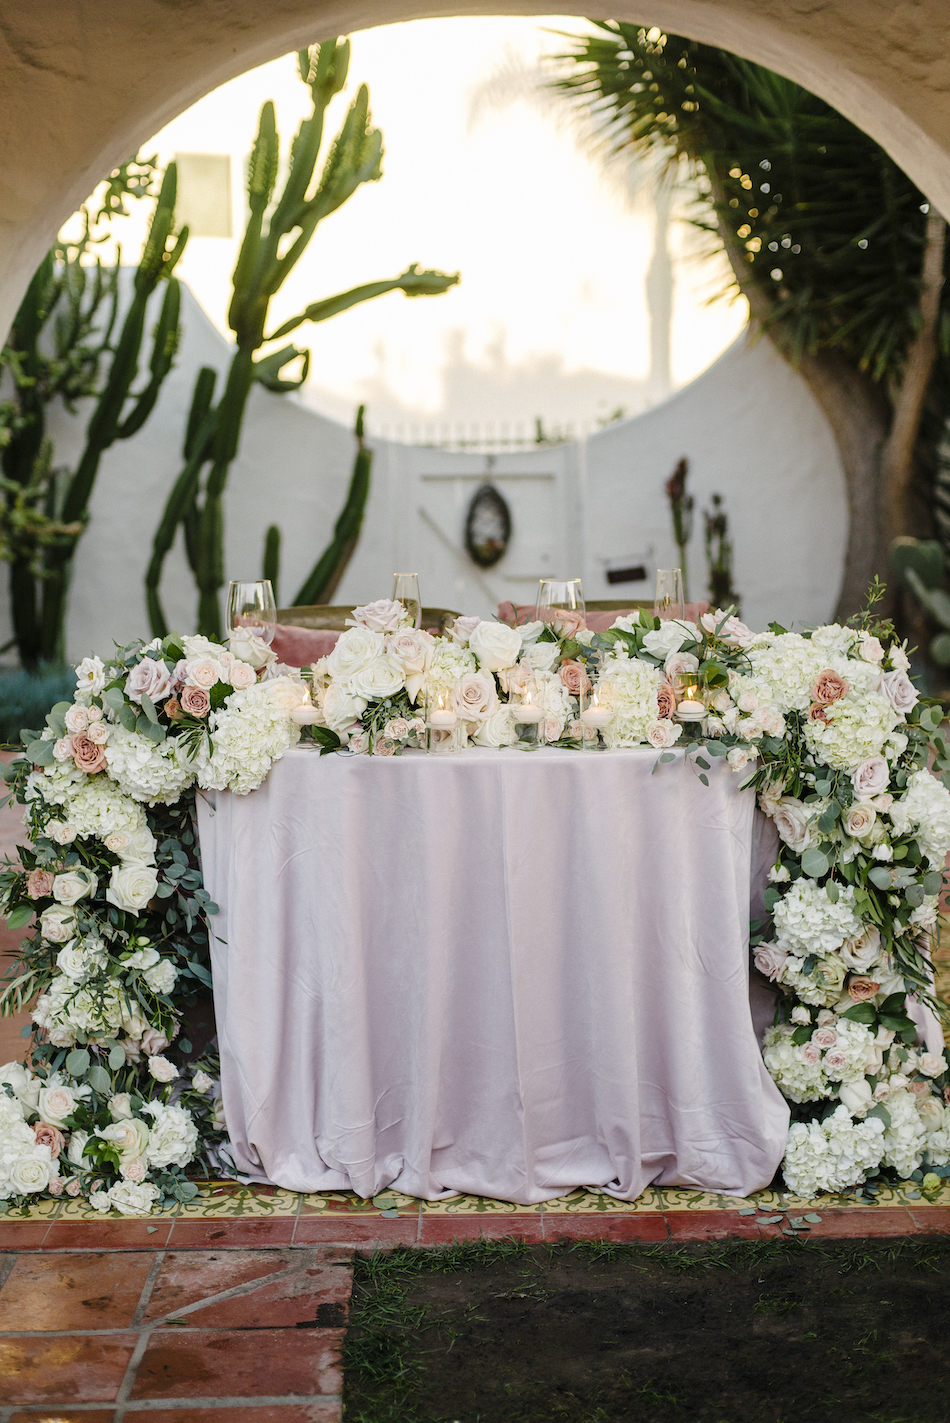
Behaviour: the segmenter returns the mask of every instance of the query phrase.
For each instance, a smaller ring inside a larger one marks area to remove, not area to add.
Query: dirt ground
[[[358,1262],[346,1356],[346,1418],[357,1423],[662,1423],[691,1419],[727,1423],[942,1423],[950,1418],[950,1239],[834,1243],[758,1242],[676,1248],[585,1244],[556,1248],[487,1244],[427,1252],[402,1250]]]

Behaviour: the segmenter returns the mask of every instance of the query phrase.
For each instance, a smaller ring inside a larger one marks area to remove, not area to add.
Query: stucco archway
[[[474,0],[337,0],[268,0],[80,0],[4,0],[0,9],[0,91],[4,94],[0,178],[0,329],[5,330],[27,281],[60,224],[106,172],[197,98],[247,69],[320,38],[398,20],[462,14],[579,12],[577,1],[506,0],[504,7]],[[893,0],[622,0],[611,13],[723,46],[784,73],[821,95],[882,143],[942,211],[950,212],[950,9],[945,0],[918,0],[912,7]]]

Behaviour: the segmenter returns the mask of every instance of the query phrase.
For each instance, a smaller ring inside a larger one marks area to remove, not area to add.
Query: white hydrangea
[[[190,1112],[184,1108],[154,1101],[143,1104],[142,1112],[153,1118],[146,1150],[146,1158],[150,1167],[161,1169],[173,1164],[184,1167],[193,1159],[198,1143],[198,1132]]]
[[[115,1209],[125,1216],[148,1215],[161,1193],[158,1187],[148,1181],[137,1184],[127,1180],[122,1180],[113,1184],[107,1192],[101,1191],[94,1193],[91,1198],[91,1202],[98,1210]]]
[[[854,909],[854,891],[851,886],[839,885],[839,899],[833,904],[825,890],[813,880],[803,877],[794,883],[775,908],[773,916],[777,940],[782,948],[793,954],[804,957],[812,954],[825,955],[832,953],[847,941],[857,938],[862,933],[862,925]]]
[[[812,1197],[819,1191],[836,1193],[863,1182],[879,1168],[884,1151],[884,1124],[878,1117],[856,1122],[841,1104],[823,1122],[795,1123],[790,1127],[782,1170],[787,1187],[798,1196]]]
[[[127,795],[148,805],[173,804],[194,779],[194,768],[185,758],[176,739],[171,737],[159,744],[136,732],[130,732],[115,724],[106,751],[108,774]]]
[[[602,679],[611,690],[613,717],[603,733],[605,742],[609,750],[640,745],[646,741],[647,729],[658,717],[657,693],[661,679],[659,671],[641,659],[611,656],[603,662]]]
[[[831,1007],[839,1000],[846,975],[845,965],[837,955],[819,956],[808,974],[804,972],[805,958],[789,954],[778,976],[780,982],[792,988],[802,1002],[821,1007]]]
[[[950,849],[950,791],[925,768],[916,772],[910,777],[906,794],[891,806],[889,813],[892,824],[898,835],[905,835],[914,830],[921,849],[934,868],[942,868]]]
[[[166,958],[144,972],[143,976],[146,983],[155,993],[167,995],[172,992],[178,977],[178,970],[170,960]]]
[[[763,1044],[763,1057],[768,1071],[785,1097],[794,1102],[799,1103],[814,1101],[832,1095],[827,1078],[823,1072],[821,1059],[811,1064],[805,1061],[802,1049],[804,1045],[795,1045],[792,1041],[793,1027],[784,1024],[774,1026],[767,1030]]]
[[[809,748],[818,761],[836,769],[851,769],[865,759],[882,754],[899,718],[887,698],[875,692],[851,692],[827,708],[828,722],[806,720],[804,724],[804,737]],[[849,676],[849,665],[841,675]]]
[[[36,787],[45,802],[63,805],[65,818],[79,837],[94,836],[104,839],[117,831],[133,834],[147,829],[147,818],[143,806],[133,799],[107,774],[86,775],[77,770],[75,776],[63,775],[44,776]],[[61,772],[61,765],[55,769]]]
[[[832,665],[828,649],[799,634],[763,634],[748,652],[753,677],[758,685],[764,682],[769,691],[769,699],[784,712],[791,710],[806,711],[811,701],[811,689],[819,673]]]
[[[477,670],[477,661],[474,655],[466,646],[447,638],[438,638],[433,650],[432,659],[426,674],[426,686],[430,697],[434,700],[440,695],[447,698],[461,677],[467,673]]]
[[[925,1144],[925,1159],[927,1164],[931,1166],[944,1166],[950,1164],[950,1107],[940,1103],[941,1116],[939,1125],[932,1130],[928,1131]]]
[[[885,1103],[891,1121],[884,1133],[885,1153],[882,1165],[893,1167],[903,1178],[909,1177],[921,1164],[926,1136],[926,1131],[917,1109],[915,1095],[906,1088],[888,1093]]]
[[[260,787],[275,761],[299,741],[300,729],[291,719],[289,712],[294,705],[299,705],[299,681],[288,677],[280,677],[232,694],[221,709],[213,713],[210,719],[213,744],[212,755],[198,767],[198,784],[207,789],[229,789],[238,794],[246,794]]]

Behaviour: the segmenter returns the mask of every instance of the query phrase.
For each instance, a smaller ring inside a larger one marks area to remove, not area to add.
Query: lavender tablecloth
[[[225,1111],[238,1167],[250,1177],[301,1191],[351,1189],[368,1197],[387,1187],[428,1199],[463,1191],[531,1204],[589,1185],[631,1200],[653,1181],[744,1194],[768,1184],[783,1154],[789,1110],[762,1064],[749,1009],[747,941],[756,816],[753,795],[719,762],[705,787],[681,757],[652,774],[656,752],[471,751],[445,761],[414,752],[390,759],[329,755],[299,748],[286,755],[252,796],[214,793],[198,803],[205,884],[219,907],[212,953]]]

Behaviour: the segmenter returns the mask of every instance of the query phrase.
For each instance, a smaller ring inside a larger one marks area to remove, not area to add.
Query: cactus
[[[300,78],[310,87],[313,109],[300,125],[292,146],[287,177],[282,191],[274,201],[281,152],[272,102],[264,103],[248,168],[247,184],[249,216],[233,277],[233,293],[228,320],[237,342],[207,452],[201,451],[197,481],[179,474],[163,517],[153,559],[163,560],[158,544],[169,546],[177,521],[190,523],[194,556],[191,561],[199,593],[198,626],[203,635],[221,637],[220,590],[224,581],[224,496],[231,464],[237,454],[248,395],[255,380],[274,392],[297,389],[306,376],[310,353],[291,344],[255,360],[260,348],[285,336],[305,322],[317,323],[388,291],[401,290],[408,296],[439,295],[457,282],[459,276],[420,270],[414,265],[395,278],[366,284],[314,303],[267,335],[269,304],[305,250],[320,221],[332,214],[363,184],[381,177],[382,136],[370,123],[368,90],[361,86],[328,153],[312,194],[311,186],[322,144],[326,109],[345,84],[349,60],[349,41],[331,40],[298,53]],[[297,357],[303,357],[302,375],[285,380],[280,373]],[[183,482],[195,492],[186,507],[180,498]],[[158,604],[158,584],[151,568],[153,603]],[[201,493],[201,467],[210,464]],[[177,519],[173,507],[177,498],[181,507]]]
[[[943,586],[946,570],[946,560],[943,546],[937,541],[901,537],[893,541],[890,550],[890,560],[893,567],[914,594],[923,611],[943,630],[933,636],[929,645],[929,655],[938,667],[950,667],[950,595]]]
[[[274,595],[275,601],[279,602],[279,583],[281,548],[281,531],[277,525],[270,525],[267,530],[265,538],[262,573],[263,580],[270,582]]]
[[[172,239],[176,185],[175,165],[168,165],[134,282],[133,297],[113,343],[118,311],[118,260],[113,268],[83,265],[93,239],[90,217],[84,208],[85,232],[76,243],[59,243],[41,264],[17,313],[3,360],[12,372],[17,398],[3,453],[3,509],[0,513],[0,554],[11,562],[11,600],[15,637],[25,667],[63,658],[69,583],[76,547],[89,519],[89,504],[103,452],[117,440],[131,438],[147,421],[172,363],[178,340],[180,291],[171,273],[187,242],[187,230]],[[74,473],[54,469],[45,430],[45,404],[59,395],[70,409],[79,397],[96,397],[82,453]],[[122,210],[122,195],[143,196],[154,163],[135,160],[113,173],[100,218]],[[162,279],[168,283],[152,342],[148,380],[134,393],[149,299]],[[55,315],[51,357],[39,341],[47,323]],[[99,388],[100,365],[109,360],[104,384]]]
[[[327,603],[331,601],[358,541],[369,492],[372,461],[372,451],[364,445],[364,408],[361,404],[357,413],[355,431],[358,446],[346,502],[335,526],[333,538],[298,592],[294,601],[296,605],[303,605]]]

